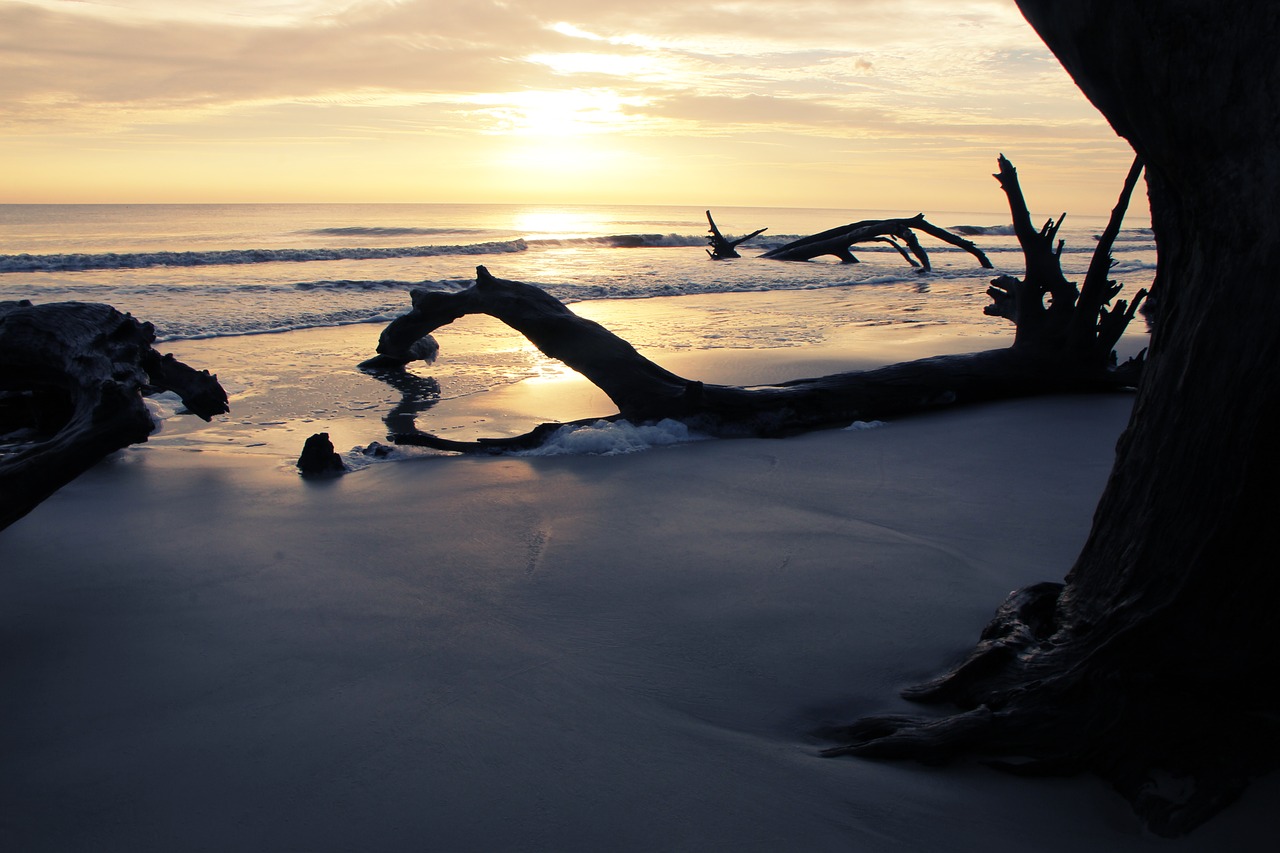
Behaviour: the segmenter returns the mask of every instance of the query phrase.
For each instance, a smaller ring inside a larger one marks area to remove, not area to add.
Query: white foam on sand
[[[1271,832],[1275,779],[1265,780],[1190,839],[1169,844],[1143,836],[1126,805],[1097,779],[1021,780],[968,762],[948,768],[820,757],[816,728],[869,713],[920,711],[896,696],[900,688],[931,676],[966,650],[1008,590],[1064,574],[1085,536],[1131,401],[1122,395],[1010,402],[903,420],[885,429],[826,432],[782,440],[704,441],[619,456],[426,458],[311,482],[258,458],[160,445],[125,451],[72,483],[0,536],[0,850],[752,851],[1255,850]]]
[[[591,455],[612,456],[704,439],[707,437],[690,430],[686,424],[669,419],[664,419],[656,423],[636,425],[624,420],[615,421],[599,420],[591,424],[563,426],[557,430],[538,448],[517,452],[512,455],[531,457],[573,455]]]

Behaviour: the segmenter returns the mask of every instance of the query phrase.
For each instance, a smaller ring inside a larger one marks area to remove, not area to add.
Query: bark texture
[[[35,305],[25,301],[0,303],[0,530],[17,520],[58,489],[109,454],[131,444],[146,441],[154,425],[141,397],[150,388],[177,392],[190,411],[206,420],[228,411],[227,396],[213,376],[153,351],[154,328],[106,305],[73,302]]]
[[[1280,762],[1277,702],[1257,676],[1280,652],[1273,614],[1280,578],[1272,539],[1280,461],[1274,426],[1280,413],[1280,338],[1274,328],[1280,317],[1280,236],[1268,214],[1280,189],[1280,57],[1273,45],[1280,28],[1280,6],[1261,0],[1223,4],[1201,0],[1018,0],[1021,9],[1080,86],[1145,162],[1159,260],[1153,340],[1134,410],[1087,542],[1063,584],[1042,584],[1010,595],[968,659],[950,673],[907,693],[913,699],[957,705],[962,713],[942,718],[873,717],[838,733],[848,743],[832,752],[938,761],[966,753],[1013,758],[1009,768],[1024,773],[1096,772],[1114,783],[1151,830],[1166,836],[1186,833],[1233,800],[1251,779]]]

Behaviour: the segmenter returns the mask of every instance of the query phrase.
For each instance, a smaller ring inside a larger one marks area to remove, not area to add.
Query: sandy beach
[[[1276,1],[955,2],[549,3],[544,0],[83,0],[0,0],[4,181],[0,204],[0,853],[1268,853],[1276,847],[1275,701],[1265,700],[1265,674],[1280,653],[1270,609],[1279,597],[1268,535],[1280,462],[1268,430],[1280,405],[1276,238],[1265,224],[1280,186]],[[316,435],[331,470],[301,474],[298,456]],[[607,394],[489,315],[501,316],[610,390]],[[945,766],[823,754],[960,756]],[[956,697],[976,709],[913,705],[902,694]],[[547,299],[611,330],[659,369]],[[1029,774],[1077,766],[1100,774],[1036,779]]]
[[[171,418],[149,444],[117,453],[1,534],[0,662],[0,848],[17,851],[949,850],[1262,850],[1279,781],[1266,779],[1189,839],[1168,843],[1143,834],[1124,801],[1098,779],[1022,780],[970,763],[944,768],[820,757],[820,727],[884,711],[931,713],[896,696],[965,652],[1009,589],[1063,576],[1082,543],[1132,402],[1126,394],[1016,401],[780,440],[699,441],[624,455],[536,458],[427,456],[373,465],[335,480],[302,480],[290,465],[307,434],[328,429],[341,450],[384,438],[381,420],[397,393],[350,368],[376,341],[377,327],[354,327],[175,344],[179,358],[218,371],[232,392],[232,416],[208,426]],[[987,331],[862,331],[809,347],[651,351],[673,370],[710,381],[767,382],[927,354],[1000,346]],[[419,423],[445,433],[502,434],[543,420],[609,413],[608,403],[586,384],[548,368],[545,378],[441,401]],[[699,319],[696,299],[592,303],[588,311],[625,315],[640,329]],[[835,294],[772,296],[816,317]],[[440,335],[446,353],[471,331]]]

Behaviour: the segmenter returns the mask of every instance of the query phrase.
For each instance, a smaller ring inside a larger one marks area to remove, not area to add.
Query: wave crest
[[[961,225],[951,226],[949,230],[956,233],[968,236],[1015,236],[1014,226],[1010,224],[1008,225],[993,225],[989,226],[969,225]]]
[[[576,246],[614,248],[662,248],[700,246],[706,244],[706,238],[701,236],[676,234],[624,234],[588,237],[556,238],[540,238],[526,240],[531,247],[572,247]]]
[[[486,233],[479,229],[455,228],[430,228],[399,226],[378,226],[374,227],[356,226],[339,226],[314,229],[302,232],[314,236],[374,236],[387,237],[417,235],[430,236],[437,236],[455,234],[460,235]]]
[[[97,254],[0,255],[0,273],[29,272],[51,272],[143,268],[165,266],[182,267],[346,260],[369,260],[452,255],[472,255],[526,252],[529,244],[523,240],[506,241],[447,246],[330,248],[296,249],[254,249],[174,252],[108,253]]]

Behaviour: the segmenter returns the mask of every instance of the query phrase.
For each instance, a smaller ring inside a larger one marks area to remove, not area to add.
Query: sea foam
[[[105,269],[133,269],[153,267],[182,267],[349,260],[372,260],[453,255],[479,255],[523,252],[529,248],[525,240],[513,240],[448,246],[378,247],[284,249],[246,249],[203,251],[33,255],[29,254],[0,255],[0,273],[81,271]]]
[[[632,453],[660,446],[666,446],[700,440],[707,437],[690,430],[685,424],[669,419],[664,419],[654,424],[635,425],[625,420],[612,421],[600,420],[588,425],[567,425],[559,429],[541,446],[532,450],[514,452],[518,456],[541,456],[586,455],[611,456]]]

